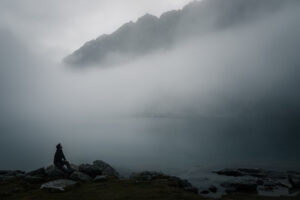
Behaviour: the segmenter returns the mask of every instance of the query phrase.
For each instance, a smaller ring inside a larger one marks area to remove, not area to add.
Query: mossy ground
[[[80,183],[64,192],[56,192],[45,190],[40,190],[41,183],[38,182],[34,183],[29,183],[23,180],[13,180],[15,181],[0,182],[0,199],[3,200],[178,200],[203,200],[208,198],[192,193],[184,191],[180,188],[172,187],[164,180],[157,180],[149,182],[137,182],[133,180],[109,180],[105,182],[95,183],[97,182],[92,182]],[[227,200],[270,200],[274,199],[291,200],[300,199],[300,197],[286,197],[282,198],[266,197],[259,197],[255,195],[247,195],[243,194],[239,195],[235,194],[221,198]]]

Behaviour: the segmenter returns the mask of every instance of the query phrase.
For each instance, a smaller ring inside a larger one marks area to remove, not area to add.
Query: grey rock
[[[70,175],[70,179],[78,181],[90,181],[92,178],[88,175],[82,172],[76,171],[75,171]]]
[[[68,177],[68,174],[67,174],[61,170],[57,168],[53,165],[50,166],[45,169],[47,177],[54,178],[63,178]]]
[[[45,183],[41,185],[40,189],[47,189],[51,191],[64,191],[68,188],[70,188],[76,185],[78,183],[72,180],[64,179],[60,179],[58,180],[52,181]]]
[[[83,164],[79,166],[79,171],[87,174],[93,178],[100,175],[105,175],[111,177],[119,177],[119,173],[113,168],[108,164],[103,161],[99,160],[93,162],[93,165],[89,164]]]
[[[87,174],[93,178],[99,175],[102,175],[102,170],[99,168],[93,165],[87,164],[81,164],[79,167],[79,171],[83,173]]]
[[[112,167],[108,164],[103,161],[99,160],[97,160],[93,162],[93,166],[94,166],[102,170],[102,174],[110,177],[119,177],[119,173]]]
[[[76,165],[72,163],[70,163],[70,165],[72,169],[72,170],[77,171],[79,171],[79,167]]]

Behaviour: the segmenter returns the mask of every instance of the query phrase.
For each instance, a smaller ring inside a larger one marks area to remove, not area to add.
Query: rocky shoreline
[[[67,191],[79,184],[90,183],[103,183],[112,180],[120,181],[127,180],[135,184],[152,183],[156,181],[163,183],[169,187],[176,188],[186,192],[209,197],[221,197],[225,195],[236,194],[247,194],[273,196],[299,196],[300,186],[300,173],[293,171],[282,172],[260,169],[249,169],[245,168],[229,169],[224,169],[211,172],[221,177],[226,177],[226,180],[214,185],[212,184],[205,187],[195,187],[188,181],[175,176],[168,175],[161,172],[149,171],[145,171],[137,173],[132,173],[129,178],[124,178],[111,166],[105,162],[100,160],[96,160],[91,164],[82,164],[78,166],[72,164],[73,172],[71,173],[66,173],[58,169],[52,165],[45,168],[43,167],[29,172],[25,172],[20,170],[0,170],[0,183],[12,182],[15,181],[20,180],[26,183],[38,185],[40,190],[46,190],[52,192],[62,192]],[[5,192],[0,193],[0,197],[9,196],[18,191],[18,186],[9,193]]]

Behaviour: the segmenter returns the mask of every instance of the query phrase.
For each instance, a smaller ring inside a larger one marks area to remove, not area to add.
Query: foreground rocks
[[[269,170],[259,169],[238,168],[236,169],[225,169],[213,172],[213,173],[227,177],[231,177],[231,179],[224,182],[219,185],[224,188],[226,193],[250,193],[275,196],[288,195],[296,195],[300,190],[300,174],[297,172],[281,172]]]
[[[44,167],[25,173],[24,171],[14,170],[16,171],[8,170],[0,170],[0,181],[9,181],[22,180],[28,183],[34,184],[41,183],[41,189],[49,189],[52,191],[64,191],[66,187],[74,185],[78,182],[85,182],[89,181],[102,182],[107,180],[111,178],[117,179],[119,178],[119,174],[113,167],[101,160],[93,161],[93,164],[84,164],[77,166],[71,163],[72,172],[68,173],[57,168],[53,164],[45,168]]]
[[[132,173],[129,179],[121,179],[119,183],[120,175],[112,166],[102,161],[95,161],[91,164],[82,164],[78,166],[72,165],[73,173],[66,173],[58,169],[52,165],[46,168],[40,168],[26,173],[18,170],[0,170],[0,182],[3,185],[10,182],[18,182],[22,181],[29,184],[37,185],[42,189],[46,189],[52,191],[63,191],[70,186],[77,185],[74,183],[79,183],[83,184],[87,182],[105,186],[107,183],[117,181],[118,184],[125,180],[129,183],[147,185],[158,184],[167,185],[167,187],[181,189],[179,190],[212,197],[220,197],[225,194],[255,194],[267,196],[294,196],[300,193],[300,173],[291,171],[287,172],[282,172],[260,169],[249,169],[245,168],[229,169],[225,169],[213,172],[214,175],[219,182],[215,181],[210,181],[206,176],[196,180],[205,181],[209,183],[198,185],[195,179],[190,179],[198,188],[194,187],[189,181],[173,176],[168,175],[161,172],[149,171],[145,171],[138,173]]]
[[[87,199],[94,199],[100,196],[103,197],[103,191],[106,199],[116,199],[116,195],[120,195],[123,199],[145,199],[145,193],[147,193],[150,199],[163,199],[167,196],[169,197],[165,199],[174,199],[174,192],[177,197],[176,199],[181,198],[181,195],[191,197],[191,199],[202,199],[198,194],[198,190],[189,182],[174,176],[170,176],[160,172],[151,172],[147,171],[139,173],[132,174],[131,178],[121,178],[118,172],[113,167],[106,163],[98,160],[93,162],[92,164],[83,164],[78,166],[72,165],[73,170],[72,173],[63,172],[52,165],[45,168],[40,168],[26,173],[21,171],[1,171],[1,177],[5,177],[0,183],[0,199],[31,199],[33,193],[40,199],[44,199],[60,197],[63,198],[64,194],[69,199],[80,199],[83,197]],[[6,189],[5,190],[6,185],[11,185]],[[72,198],[69,198],[71,194]]]

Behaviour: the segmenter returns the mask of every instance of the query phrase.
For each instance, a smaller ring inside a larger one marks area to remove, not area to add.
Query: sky
[[[56,144],[62,142],[67,159],[77,164],[102,159],[118,167],[137,169],[162,170],[173,167],[179,168],[219,164],[231,166],[235,164],[258,167],[263,166],[284,166],[289,169],[300,168],[299,153],[299,138],[300,95],[298,90],[300,70],[298,66],[300,62],[298,54],[300,47],[299,5],[287,7],[271,14],[259,15],[258,20],[252,21],[185,41],[167,51],[157,51],[130,62],[107,68],[93,68],[85,70],[73,70],[61,63],[61,59],[79,47],[84,43],[105,33],[111,33],[124,23],[149,13],[159,16],[164,11],[181,8],[190,1],[178,0],[139,0],[117,1],[56,0],[49,1],[33,0],[1,0],[0,5],[0,147],[0,169],[23,169],[28,170],[51,164]]]
[[[126,0],[125,4],[123,0],[76,0],[76,2],[69,0],[55,0],[51,1],[29,0],[17,1],[13,0],[2,0],[0,3],[0,28],[5,29],[9,29],[31,46],[35,46],[34,51],[42,54],[52,56],[54,60],[60,59],[78,48],[87,41],[95,38],[103,34],[108,34],[114,31],[123,24],[130,21],[135,21],[140,17],[147,13],[159,16],[164,12],[170,10],[179,9],[192,0]]]

